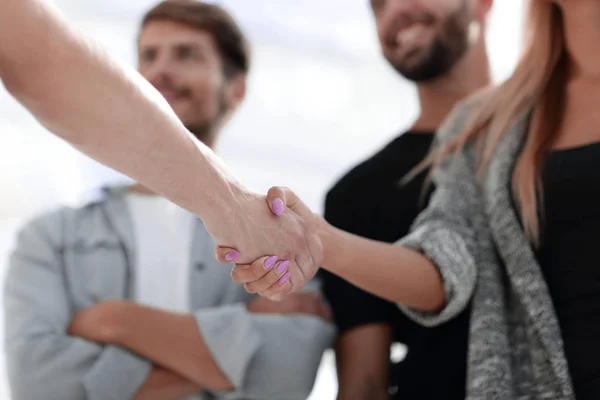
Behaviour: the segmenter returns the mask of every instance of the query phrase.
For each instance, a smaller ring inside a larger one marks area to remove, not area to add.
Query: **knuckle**
[[[236,283],[243,283],[240,278],[238,270],[235,267],[231,272],[231,279]]]
[[[248,267],[249,276],[255,281],[259,279],[263,276],[262,271],[259,265],[253,264],[252,265]]]

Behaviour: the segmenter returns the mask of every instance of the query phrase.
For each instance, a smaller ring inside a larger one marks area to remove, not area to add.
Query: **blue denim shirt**
[[[13,400],[45,399],[50,400],[123,400],[131,397],[144,382],[153,366],[151,362],[118,346],[103,346],[67,335],[66,331],[74,314],[80,310],[110,299],[131,299],[132,295],[135,252],[133,231],[122,191],[113,189],[104,191],[101,197],[80,208],[63,208],[36,218],[21,230],[11,258],[4,291],[6,327],[5,349],[10,386]],[[190,298],[199,331],[217,363],[235,387],[232,393],[199,393],[200,398],[265,399],[306,399],[311,392],[323,352],[331,344],[335,331],[331,325],[316,317],[300,315],[262,315],[249,313],[245,305],[255,297],[230,280],[230,267],[218,264],[213,258],[214,243],[201,221],[197,219],[190,258]],[[319,290],[314,281],[307,289]]]

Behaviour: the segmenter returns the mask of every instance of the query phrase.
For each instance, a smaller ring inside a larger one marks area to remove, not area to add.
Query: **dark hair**
[[[183,24],[207,32],[212,36],[222,60],[225,77],[231,78],[239,74],[248,74],[250,61],[250,52],[247,40],[240,28],[231,15],[220,6],[195,0],[164,0],[146,13],[143,18],[141,24],[142,29],[150,22],[160,20],[167,20]]]

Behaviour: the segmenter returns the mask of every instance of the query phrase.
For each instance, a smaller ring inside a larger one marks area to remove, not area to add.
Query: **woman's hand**
[[[221,263],[226,264],[236,261],[236,265],[232,272],[232,278],[235,282],[244,284],[247,291],[258,294],[273,300],[281,300],[286,294],[299,291],[303,285],[314,277],[323,259],[323,248],[319,235],[320,223],[321,219],[308,208],[290,189],[282,187],[274,187],[269,190],[267,201],[272,214],[281,215],[277,218],[269,214],[271,221],[275,221],[274,227],[261,232],[259,236],[252,239],[256,243],[250,254],[260,256],[250,260],[242,250],[243,257],[240,257],[236,249],[220,245],[215,251],[215,259]],[[269,236],[274,237],[273,241],[269,241]],[[249,240],[248,249],[253,245]],[[262,212],[267,211],[262,204]],[[260,214],[260,210],[256,210],[256,214]]]

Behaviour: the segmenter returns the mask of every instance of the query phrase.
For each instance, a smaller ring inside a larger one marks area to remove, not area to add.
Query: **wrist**
[[[216,240],[219,245],[226,246],[235,245],[231,242],[231,237],[225,233],[231,233],[231,227],[234,226],[238,227],[241,221],[241,217],[249,208],[247,204],[252,200],[253,194],[237,183],[233,181],[228,181],[224,186],[222,193],[215,194],[215,207],[202,218],[204,225],[211,236]]]
[[[333,272],[332,269],[335,265],[334,260],[340,256],[340,251],[338,251],[339,240],[340,240],[339,230],[331,225],[323,217],[317,217],[317,232],[323,247],[323,255],[322,268]]]

